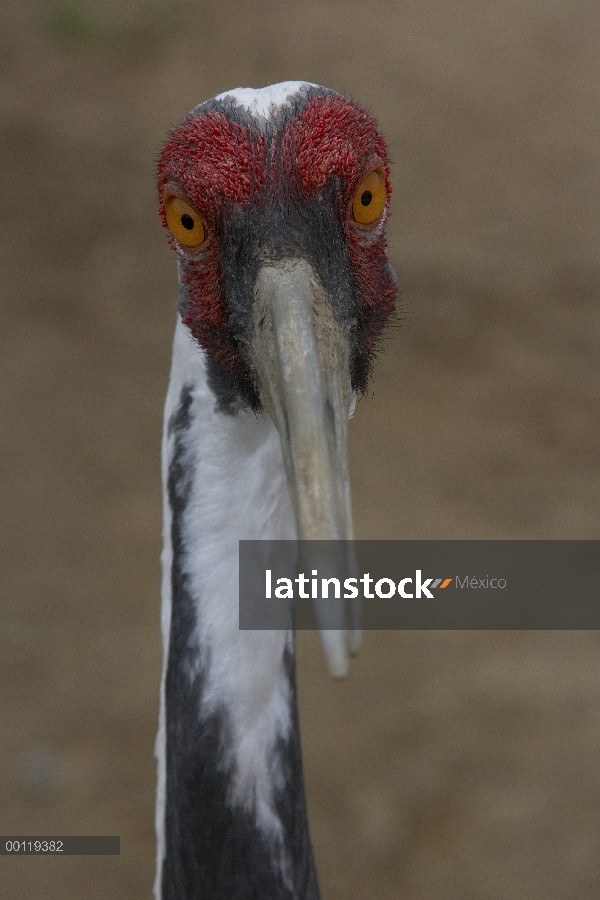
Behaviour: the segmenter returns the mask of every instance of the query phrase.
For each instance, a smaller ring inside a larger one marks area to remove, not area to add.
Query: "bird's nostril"
[[[367,206],[371,203],[372,199],[372,193],[369,191],[364,191],[361,196],[361,203],[363,206]]]

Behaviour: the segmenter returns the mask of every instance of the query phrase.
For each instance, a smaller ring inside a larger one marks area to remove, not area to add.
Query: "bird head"
[[[160,212],[179,260],[180,280],[179,309],[184,323],[206,353],[210,381],[224,415],[244,406],[268,413],[278,428],[300,539],[350,539],[352,528],[346,445],[346,422],[357,393],[365,392],[381,332],[394,309],[398,282],[386,256],[385,225],[391,192],[386,144],[370,114],[358,104],[334,91],[306,83],[287,82],[258,90],[247,88],[226,92],[198,106],[173,129],[161,153],[158,169]]]

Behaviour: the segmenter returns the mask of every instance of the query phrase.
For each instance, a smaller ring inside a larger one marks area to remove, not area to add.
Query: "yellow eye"
[[[360,183],[354,196],[352,208],[354,220],[360,224],[371,224],[376,221],[384,210],[387,198],[384,175],[376,170],[367,175]]]
[[[202,220],[198,214],[187,202],[176,196],[172,196],[165,201],[165,211],[167,224],[173,236],[185,247],[194,248],[202,244],[205,238],[204,228]]]

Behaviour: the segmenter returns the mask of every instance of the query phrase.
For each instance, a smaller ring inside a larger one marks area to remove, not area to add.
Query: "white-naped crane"
[[[156,754],[158,759],[156,900],[318,900],[319,892],[308,830],[301,761],[293,632],[239,630],[238,585],[238,540],[244,539],[352,539],[352,525],[346,449],[347,419],[357,393],[365,391],[379,337],[394,308],[397,281],[387,259],[384,231],[390,192],[386,145],[372,117],[358,104],[329,89],[303,82],[287,82],[260,89],[233,89],[199,105],[174,128],[161,153],[158,169],[159,209],[179,266],[178,314],[163,434],[164,543],[161,622],[164,654]],[[322,632],[331,672],[338,677],[347,671],[348,632]]]

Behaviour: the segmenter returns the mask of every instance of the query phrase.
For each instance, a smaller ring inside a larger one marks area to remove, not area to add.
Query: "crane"
[[[179,265],[178,312],[162,442],[163,499],[162,606],[163,663],[156,754],[158,762],[156,900],[319,900],[319,891],[308,829],[302,770],[296,690],[294,635],[291,631],[240,631],[238,619],[238,541],[242,539],[352,539],[352,524],[346,448],[347,421],[357,395],[366,389],[380,335],[394,308],[398,282],[387,258],[384,228],[391,192],[386,144],[370,114],[357,103],[329,89],[306,82],[285,82],[260,89],[236,88],[198,105],[172,130],[160,154],[157,179],[161,217]],[[331,672],[345,674],[350,632],[322,632]]]

